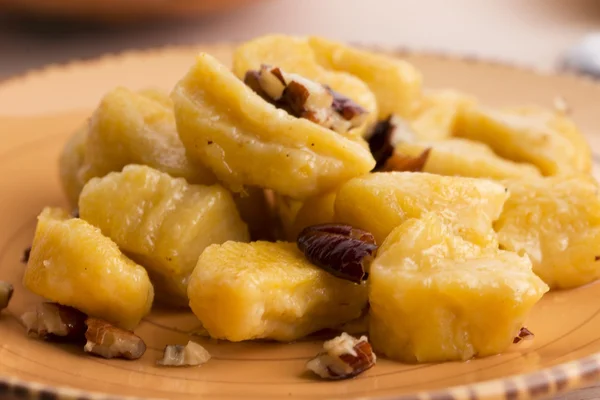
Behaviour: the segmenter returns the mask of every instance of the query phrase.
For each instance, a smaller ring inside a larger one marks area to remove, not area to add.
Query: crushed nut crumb
[[[248,71],[245,76],[244,81],[246,85],[268,102],[294,116],[307,119],[322,126],[343,134],[364,123],[368,115],[367,111],[352,100],[326,86],[320,84],[295,74],[283,72],[280,68],[263,65],[258,71]]]
[[[345,333],[324,343],[323,346],[324,352],[320,353],[314,358],[307,362],[306,368],[316,374],[321,378],[333,380],[346,379],[354,377],[374,366],[376,362],[376,356],[373,352],[367,338],[363,335],[359,340]]]
[[[534,334],[528,329],[526,327],[522,327],[519,332],[517,336],[514,338],[513,343],[518,343],[522,341],[523,340],[533,340],[534,338]]]
[[[85,333],[87,328],[85,324],[86,315],[77,309],[55,303],[42,303],[37,306],[35,310],[24,313],[21,318],[29,336],[51,341],[83,342],[85,338]]]
[[[132,332],[116,327],[105,321],[95,318],[88,318],[85,323],[88,327],[84,337],[88,340],[84,348],[85,351],[108,359],[113,358],[122,358],[132,360],[139,359],[145,352],[146,346],[143,340]]]
[[[211,357],[208,351],[200,345],[190,340],[186,346],[178,345],[168,345],[165,347],[162,359],[158,360],[156,364],[163,366],[196,366],[201,365],[209,361]]]

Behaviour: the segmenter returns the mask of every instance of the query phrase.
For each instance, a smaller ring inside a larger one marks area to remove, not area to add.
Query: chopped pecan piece
[[[373,235],[366,231],[343,224],[324,224],[307,227],[298,236],[297,243],[298,247],[309,261],[337,277],[357,283],[367,279],[369,267],[377,247]]]
[[[178,345],[167,345],[164,350],[163,358],[157,361],[157,364],[163,366],[194,366],[201,365],[209,361],[211,357],[208,351],[204,347],[190,340],[186,346]]]
[[[116,327],[105,321],[95,318],[88,318],[85,322],[88,328],[85,334],[87,342],[84,348],[85,351],[108,359],[113,358],[123,358],[131,360],[139,359],[145,352],[146,346],[143,340],[132,332]]]
[[[298,75],[284,72],[279,68],[266,65],[262,65],[259,71],[248,71],[245,76],[244,81],[250,88],[268,102],[294,116],[300,118],[304,118],[339,133],[344,133],[364,123],[367,117],[366,110],[350,99],[326,86],[317,83]]]
[[[20,317],[27,330],[29,336],[51,341],[82,342],[85,340],[85,333],[87,328],[85,324],[86,315],[77,309],[55,303],[42,303],[37,306],[35,311],[26,312]]]
[[[534,339],[534,335],[530,330],[525,327],[522,327],[519,332],[517,336],[514,338],[513,343],[518,343],[524,340],[532,340]]]
[[[384,120],[379,121],[373,128],[368,140],[371,153],[376,161],[376,165],[374,171],[380,170],[385,164],[389,158],[393,155],[395,146],[400,142],[410,142],[414,141],[414,134],[406,122],[401,118],[395,115],[391,115]]]
[[[306,363],[306,367],[322,378],[333,380],[346,379],[354,377],[374,366],[376,362],[376,356],[373,352],[371,347],[365,335],[357,339],[343,332],[341,335],[324,343],[323,347],[324,351]]]
[[[8,305],[12,297],[14,290],[13,285],[7,282],[1,281],[0,282],[0,311],[8,307]]]
[[[381,172],[403,171],[414,172],[421,172],[424,168],[426,164],[432,149],[427,147],[421,154],[416,157],[409,156],[394,152],[392,156],[388,158],[381,170]]]

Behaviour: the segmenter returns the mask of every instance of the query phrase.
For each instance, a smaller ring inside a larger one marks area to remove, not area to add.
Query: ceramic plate
[[[57,156],[66,138],[84,121],[103,93],[115,85],[126,85],[134,89],[152,86],[168,88],[185,72],[200,48],[175,48],[132,53],[47,68],[0,84],[0,279],[14,283],[16,292],[11,305],[0,315],[0,394],[9,393],[15,398],[38,396],[43,399],[112,397],[238,399],[380,399],[517,399],[545,396],[590,383],[600,377],[600,285],[590,285],[574,290],[549,293],[535,308],[527,324],[537,338],[512,347],[502,355],[458,363],[407,365],[381,359],[375,367],[356,379],[336,382],[320,382],[303,373],[305,361],[316,353],[321,344],[317,341],[306,341],[290,344],[258,343],[218,343],[195,337],[214,356],[210,363],[198,368],[182,369],[162,369],[154,366],[165,344],[186,343],[198,323],[190,313],[156,309],[136,331],[147,343],[149,349],[140,361],[107,360],[85,356],[77,348],[54,345],[26,338],[18,317],[40,300],[25,291],[20,283],[24,267],[20,260],[23,251],[31,241],[37,214],[46,205],[67,205],[58,183]],[[596,150],[600,152],[598,109],[600,102],[600,85],[580,78],[542,74],[507,66],[471,60],[413,54],[403,54],[423,71],[428,87],[451,87],[476,94],[484,102],[494,106],[533,103],[551,107],[556,96],[562,96],[572,110],[572,114]],[[230,61],[230,46],[202,47],[226,62]]]

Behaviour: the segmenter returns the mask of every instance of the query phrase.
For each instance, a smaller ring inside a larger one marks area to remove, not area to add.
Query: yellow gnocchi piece
[[[409,219],[393,231],[379,249],[376,259],[371,266],[369,280],[370,322],[370,338],[375,350],[393,359],[405,362],[433,362],[471,359],[474,355],[481,357],[500,353],[513,343],[530,310],[549,288],[532,271],[531,264],[527,257],[494,248],[482,248],[457,236],[438,214],[424,214],[421,219]]]
[[[403,60],[352,47],[318,37],[311,37],[307,40],[316,57],[317,62],[326,69],[350,73],[365,82],[375,95],[379,112],[379,118],[383,119],[394,113],[402,117],[409,117],[415,103],[421,96],[422,77],[420,72],[411,64]]]
[[[359,317],[367,303],[367,284],[359,285],[337,278],[310,263],[298,249],[296,243],[276,242],[262,242],[242,243],[230,241],[221,245],[212,245],[203,252],[191,277],[188,289],[191,308],[211,337],[233,341],[257,339],[271,339],[281,341],[292,341],[322,329],[336,327]]]
[[[463,109],[475,106],[478,102],[474,97],[457,91],[447,90],[430,90],[425,92],[409,116],[410,125],[415,134],[417,140],[422,141],[434,141],[447,139],[451,137],[453,132],[456,121],[459,114]]]
[[[395,147],[395,151],[400,154],[417,158],[426,149],[431,149],[422,172],[451,176],[461,176],[479,178],[502,179],[525,177],[538,177],[542,175],[533,165],[511,161],[498,156],[485,144],[464,139],[455,138],[447,140],[426,142],[401,142]]]
[[[265,101],[210,55],[201,53],[186,76],[177,84],[172,94],[179,135],[191,156],[209,166],[220,180],[235,192],[241,192],[247,186],[258,186],[294,198],[304,198],[331,190],[350,178],[366,173],[374,167],[375,162],[363,140],[357,137],[342,135],[304,119],[295,117]]]
[[[107,237],[103,236],[99,229],[78,218],[71,218],[68,213],[60,209],[46,208],[39,216],[31,252],[23,280],[24,286],[32,292],[52,301],[76,308],[91,316],[104,319],[125,329],[133,329],[150,310],[154,296],[154,289],[144,268],[123,255],[115,243]]]
[[[580,286],[600,278],[600,200],[598,183],[592,177],[581,175],[568,177],[561,176],[533,179],[518,179],[506,181],[510,196],[499,219],[494,225],[498,233],[499,242],[505,249],[528,255],[533,265],[534,272],[539,276],[552,288],[564,289]]]
[[[580,172],[590,172],[592,163],[591,158],[591,151],[586,141],[574,123],[562,113],[549,111],[539,107],[531,106],[498,110],[482,107],[469,108],[460,114],[455,127],[455,135],[469,139],[483,142],[489,145],[498,155],[514,161],[531,163],[539,168],[543,175],[547,176]]]
[[[147,268],[154,280],[158,282],[157,289],[181,288],[177,292],[157,293],[162,296],[169,297],[181,304],[187,304],[186,289],[187,279],[195,266],[199,256],[206,247],[215,243],[222,243],[228,240],[249,241],[247,228],[240,218],[230,193],[219,185],[206,186],[188,184],[183,178],[175,178],[145,166],[129,165],[120,172],[113,172],[102,178],[94,178],[85,185],[79,200],[79,211],[82,218],[101,229],[104,234],[113,240],[134,259]]]
[[[133,164],[146,165],[175,177],[181,177],[192,183],[209,184],[215,183],[215,178],[211,171],[201,164],[190,161],[186,155],[186,151],[177,134],[172,102],[166,94],[153,90],[148,90],[137,93],[124,88],[117,88],[105,95],[91,118],[85,148],[85,161],[80,173],[84,181],[105,175],[110,172],[119,171],[126,165]]]
[[[496,182],[480,179],[461,177],[451,177],[422,173],[400,172],[370,174],[349,181],[340,187],[335,200],[335,221],[345,223],[371,232],[378,243],[382,243],[390,232],[409,218],[418,218],[428,212],[436,212],[455,227],[457,234],[474,243],[484,246],[497,246],[497,239],[491,223],[499,217],[508,195],[504,186]]]

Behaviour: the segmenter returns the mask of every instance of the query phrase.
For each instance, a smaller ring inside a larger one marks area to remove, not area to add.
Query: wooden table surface
[[[563,52],[583,35],[594,30],[600,31],[600,2],[592,0],[328,0],[275,0],[255,2],[246,8],[223,15],[199,18],[193,21],[179,21],[148,25],[105,28],[69,27],[37,22],[31,23],[15,22],[13,17],[0,15],[0,79],[51,63],[62,63],[75,58],[91,58],[110,52],[177,44],[190,44],[205,41],[223,41],[240,40],[271,32],[294,34],[316,34],[359,43],[404,47],[417,50],[470,55],[548,70],[555,68]],[[583,389],[555,398],[562,400],[600,399],[600,387]]]

